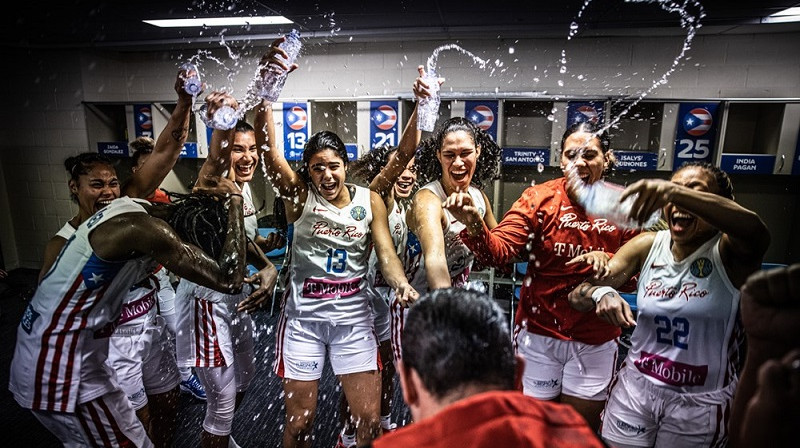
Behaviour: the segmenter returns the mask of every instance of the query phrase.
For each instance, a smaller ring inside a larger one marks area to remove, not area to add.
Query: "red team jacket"
[[[372,442],[372,448],[404,447],[450,448],[455,447],[488,448],[512,447],[519,448],[563,448],[570,447],[591,448],[604,446],[597,438],[581,416],[569,405],[538,400],[516,391],[492,391],[478,394],[456,402],[432,416],[382,436]]]
[[[571,308],[567,300],[568,293],[593,273],[589,265],[564,266],[566,262],[583,253],[597,250],[613,253],[639,231],[621,229],[603,218],[589,218],[581,206],[570,199],[565,189],[567,179],[562,177],[526,189],[495,228],[477,237],[470,237],[465,229],[461,236],[466,245],[473,250],[478,261],[487,265],[502,266],[512,262],[516,256],[523,260],[528,259],[526,246],[530,243],[530,256],[526,278],[521,289],[521,299],[515,323],[533,333],[564,340],[573,340],[594,345],[600,344],[619,336],[620,329],[601,320],[592,312],[582,313]]]

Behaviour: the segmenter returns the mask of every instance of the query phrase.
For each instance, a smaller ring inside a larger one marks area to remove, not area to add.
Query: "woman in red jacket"
[[[570,404],[583,416],[595,431],[599,426],[600,416],[615,367],[617,348],[615,340],[620,334],[620,329],[605,322],[590,313],[580,313],[570,307],[567,298],[569,291],[593,273],[592,262],[581,265],[564,264],[579,254],[592,251],[613,252],[639,232],[620,228],[604,218],[588,216],[576,200],[574,190],[566,176],[527,188],[495,228],[490,230],[479,220],[470,200],[462,194],[451,195],[445,202],[445,207],[458,219],[467,225],[461,236],[465,244],[474,251],[476,259],[487,265],[504,266],[518,257],[529,256],[528,270],[522,286],[514,333],[517,353],[526,359],[523,387],[524,393],[544,400],[552,400]],[[571,169],[584,183],[590,184],[601,179],[614,163],[606,138],[591,123],[578,123],[569,127],[562,138],[561,167],[565,174]]]

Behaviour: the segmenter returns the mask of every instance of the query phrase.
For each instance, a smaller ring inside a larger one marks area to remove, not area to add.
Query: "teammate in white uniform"
[[[241,198],[234,196],[231,201],[223,253],[217,262],[191,245],[185,244],[165,221],[184,209],[182,205],[170,207],[157,207],[125,197],[117,199],[79,226],[42,280],[23,317],[18,330],[15,352],[12,362],[9,388],[20,405],[33,411],[34,415],[67,446],[153,446],[129,402],[114,379],[114,374],[104,362],[108,351],[108,338],[120,314],[125,293],[137,279],[152,271],[154,263],[160,263],[182,276],[222,289],[237,290],[241,287],[244,263],[230,256],[243,251],[240,204]],[[217,191],[231,191],[235,186],[223,182]]]
[[[498,225],[487,197],[479,188],[494,177],[498,169],[500,149],[487,133],[466,118],[455,117],[443,122],[432,137],[423,141],[417,156],[418,176],[424,185],[414,196],[407,218],[410,229],[404,262],[407,275],[413,287],[422,293],[433,289],[464,286],[468,281],[473,259],[472,253],[461,241],[459,232],[465,227],[441,205],[454,192],[468,192],[486,225],[490,229]],[[400,337],[408,304],[396,299],[392,307],[392,335],[395,360],[401,357]]]
[[[263,302],[251,303],[246,301],[246,294],[229,295],[201,287],[182,279],[176,292],[176,305],[178,312],[178,335],[176,341],[179,359],[182,366],[194,367],[205,390],[207,403],[201,439],[203,447],[226,446],[232,442],[231,433],[235,410],[242,401],[253,375],[255,358],[252,320],[247,313],[260,307]],[[233,140],[230,145],[218,147],[210,152],[199,173],[199,185],[204,186],[208,175],[221,175],[226,169],[240,188],[243,200],[245,236],[260,247],[256,248],[252,243],[248,243],[248,257],[257,257],[258,268],[270,265],[263,252],[273,249],[262,245],[268,241],[258,233],[257,213],[249,185],[259,161],[259,155],[252,126],[240,120],[235,127]],[[263,299],[270,297],[278,274],[272,269],[269,279],[260,281],[262,290],[270,289]],[[234,98],[227,93],[214,98],[216,103],[235,102]]]
[[[734,203],[732,187],[726,174],[710,164],[687,164],[678,169],[670,180],[641,180],[628,187],[622,197],[637,195],[631,213],[631,218],[643,220],[661,207],[669,226],[668,231],[642,233],[621,247],[608,264],[608,277],[581,284],[569,295],[572,306],[582,311],[594,310],[598,316],[615,325],[630,325],[634,321],[629,306],[614,290],[640,271],[637,298],[638,315],[627,358],[612,387],[603,417],[602,437],[613,446],[672,446],[693,447],[724,446],[727,442],[727,426],[733,393],[738,381],[743,336],[739,317],[739,290],[749,275],[759,269],[770,239],[768,230],[757,214]],[[585,254],[574,259],[581,262],[592,254]]]
[[[417,112],[415,108],[407,123],[397,147],[384,146],[373,149],[351,164],[350,171],[351,176],[362,180],[381,196],[388,211],[388,223],[393,244],[401,261],[407,241],[408,227],[406,221],[406,213],[416,186],[416,169],[414,165],[414,152],[421,138],[421,132],[417,128]],[[393,292],[377,269],[377,254],[373,251],[370,258],[370,281],[376,293],[373,298],[374,320],[383,368],[381,372],[381,428],[383,432],[394,430],[397,425],[391,422],[391,402],[394,392],[394,379],[396,371],[393,360],[391,337],[391,313],[390,304],[393,300]],[[357,446],[355,426],[350,417],[349,407],[344,395],[340,397],[340,421],[343,427],[337,442],[337,448],[349,448]],[[420,76],[415,82],[413,90],[418,101],[421,97],[426,96],[422,67],[420,66]]]
[[[340,379],[355,421],[359,443],[368,443],[380,433],[380,366],[371,308],[371,296],[368,292],[368,263],[372,244],[377,252],[380,268],[388,284],[405,300],[416,298],[416,293],[407,282],[389,233],[386,208],[380,196],[371,190],[344,184],[348,159],[345,145],[337,135],[328,131],[319,132],[310,138],[303,152],[300,173],[294,171],[277,146],[271,103],[265,101],[256,108],[255,127],[258,146],[270,148],[264,153],[268,177],[285,205],[287,221],[294,227],[289,253],[289,275],[278,327],[276,372],[283,377],[286,405],[286,423],[283,440],[284,447],[310,446],[312,425],[316,409],[319,380],[327,351],[334,372]],[[279,48],[282,38],[275,41],[261,62],[264,67],[269,63],[288,71],[295,68],[284,65],[285,51]]]
[[[170,171],[177,159],[188,134],[188,123],[191,112],[192,97],[183,90],[184,79],[190,73],[180,70],[176,78],[174,87],[178,97],[178,103],[167,124],[156,142],[148,137],[141,137],[131,142],[131,149],[149,145],[151,151],[147,156],[135,158],[132,174],[121,187],[110,159],[96,153],[85,153],[66,159],[65,166],[70,175],[69,186],[72,198],[79,206],[78,214],[65,224],[46,246],[40,278],[49,270],[58,254],[77,226],[114,199],[122,195],[138,198],[149,198]],[[170,388],[172,377],[169,372],[175,368],[170,366],[163,376],[152,376],[148,382],[150,397],[144,397],[140,390],[142,386],[141,372],[135,373],[129,369],[119,377],[123,390],[137,395],[135,402],[137,413],[157,446],[169,445],[174,433],[177,404],[177,389]],[[154,363],[160,363],[161,356],[154,352],[151,357],[149,347],[155,350],[168,347],[158,340],[144,342],[146,338],[165,336],[161,331],[153,330],[137,336],[128,334],[128,338],[140,340],[137,344],[127,344],[131,351],[120,358],[115,356],[118,352],[112,350],[112,359],[127,359],[125,366],[137,369],[143,365],[142,357],[148,358]],[[131,332],[133,321],[125,331]],[[112,343],[123,340],[116,337]],[[131,296],[133,302],[139,298]],[[153,395],[154,390],[162,391]],[[143,331],[147,326],[139,326]]]

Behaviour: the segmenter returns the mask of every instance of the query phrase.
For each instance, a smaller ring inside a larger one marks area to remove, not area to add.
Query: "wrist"
[[[614,293],[618,292],[612,287],[608,286],[601,286],[593,290],[591,294],[591,298],[595,305],[606,295],[610,293]]]

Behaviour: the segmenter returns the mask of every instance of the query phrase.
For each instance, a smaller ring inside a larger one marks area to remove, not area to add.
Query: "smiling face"
[[[309,173],[312,183],[322,197],[335,205],[339,205],[339,201],[345,199],[346,192],[344,188],[344,184],[346,176],[346,165],[343,159],[332,149],[324,149],[317,152],[310,157],[308,163]]]
[[[103,163],[95,163],[88,169],[86,174],[81,174],[76,181],[71,179],[69,183],[70,192],[77,197],[79,208],[79,215],[81,222],[108,205],[113,200],[120,197],[120,183],[117,177],[115,169],[111,166]]]
[[[579,131],[568,136],[564,142],[561,157],[561,168],[565,175],[569,176],[570,170],[574,170],[575,174],[585,183],[590,184],[601,179],[608,162],[606,156],[603,152],[601,143],[598,137],[594,136],[592,133]]]
[[[415,166],[415,159],[410,160],[405,169],[397,179],[394,185],[394,193],[396,198],[402,198],[404,199],[410,197],[416,182],[417,176]]]
[[[236,181],[240,186],[245,182],[249,182],[252,178],[259,160],[259,156],[255,140],[255,134],[251,131],[245,132],[236,132],[231,151],[231,166],[234,171]]]
[[[704,241],[716,232],[717,230],[705,221],[693,215],[671,203],[667,203],[663,209],[664,216],[667,220],[673,241],[677,243],[690,243],[694,241]],[[674,174],[671,181],[677,184],[694,190],[718,194],[719,190],[713,175],[701,167],[692,166],[681,169]]]
[[[467,191],[470,184],[476,168],[478,158],[480,154],[480,147],[477,147],[471,135],[467,132],[463,130],[457,130],[449,133],[444,136],[441,148],[437,155],[442,168],[442,183],[447,193],[450,194],[457,191]]]

